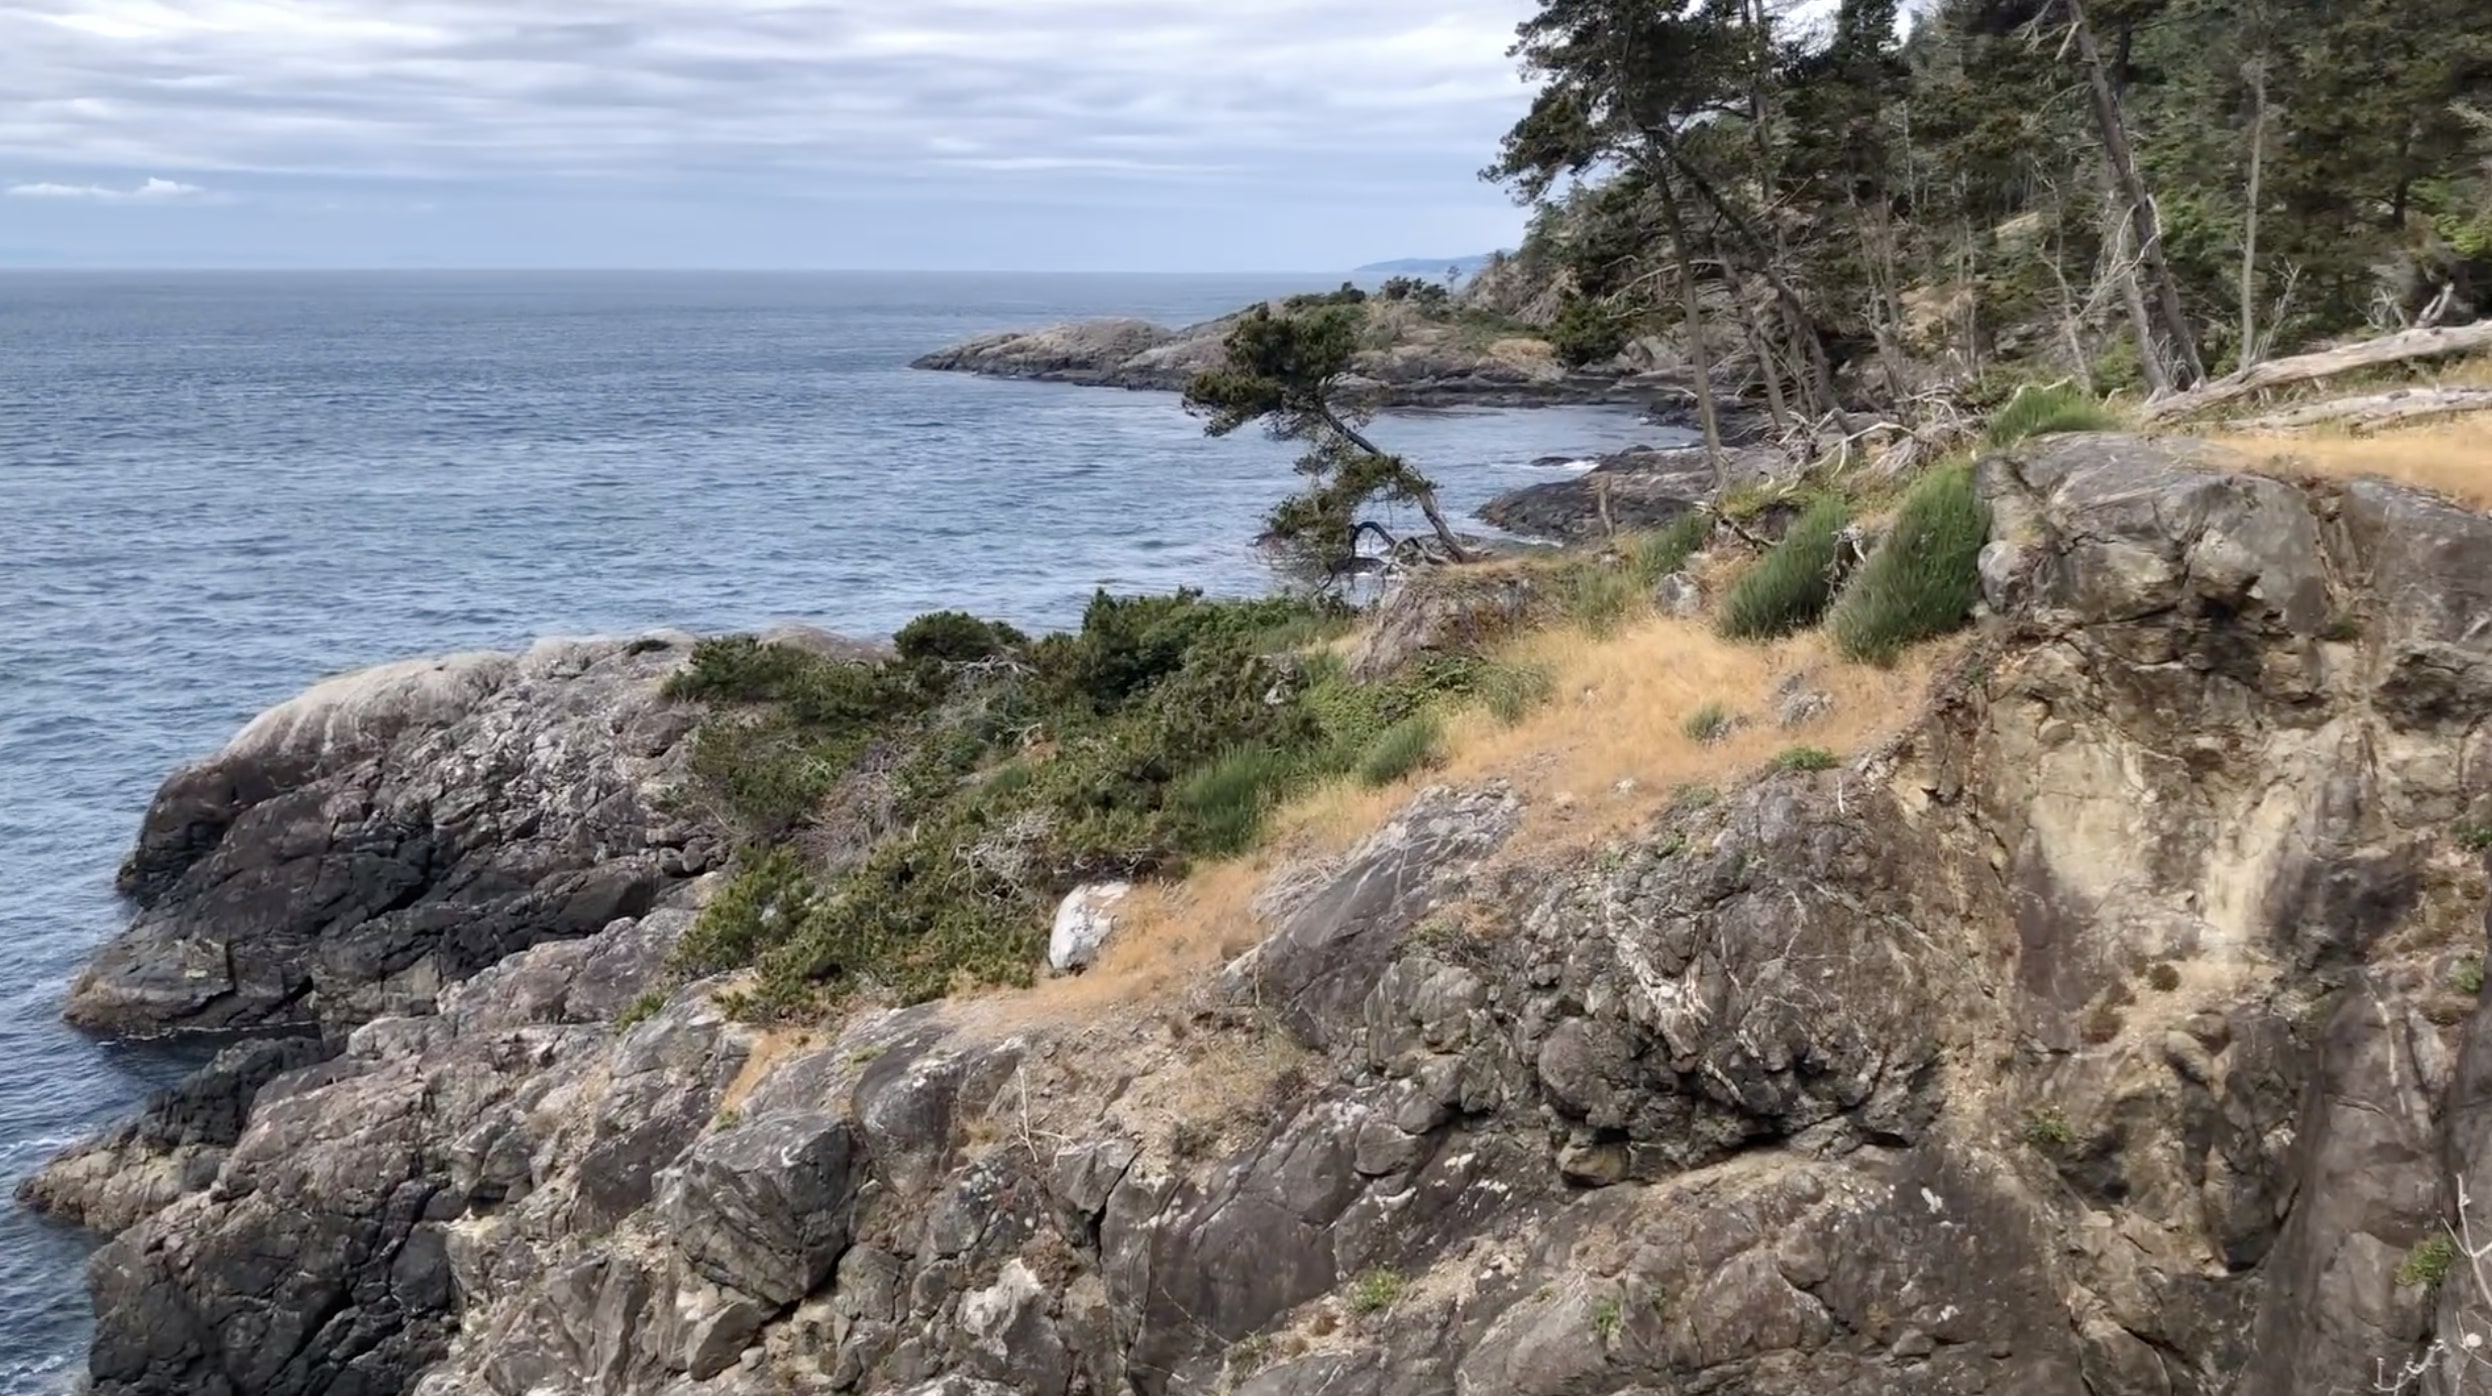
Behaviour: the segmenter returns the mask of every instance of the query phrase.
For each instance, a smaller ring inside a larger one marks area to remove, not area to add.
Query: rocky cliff
[[[2492,786],[2492,520],[2387,484],[2291,482],[2126,438],[2061,437],[1986,460],[1985,629],[1883,743],[1845,763],[1660,798],[1646,823],[1596,849],[1522,837],[1532,797],[1500,785],[1429,789],[1343,856],[1293,869],[1252,902],[1258,948],[1176,994],[1075,994],[1081,982],[764,1031],[729,1020],[706,982],[647,997],[705,860],[647,795],[677,719],[642,693],[666,651],[503,661],[461,699],[313,705],[238,746],[283,756],[266,782],[232,753],[167,784],[130,872],[145,910],[78,1000],[98,1023],[327,1021],[341,1050],[319,1061],[235,1062],[48,1175],[56,1199],[127,1166],[150,1180],[86,1214],[121,1231],[95,1261],[97,1392],[637,1396],[801,1392],[1429,1395],[1449,1392],[2317,1396],[2364,1389],[2485,1313],[2438,1240],[2460,1196],[2492,1196],[2484,1123],[2492,1024],[2481,1004]],[[498,764],[452,764],[554,691],[581,695]],[[386,894],[353,894],[372,866],[422,868]]]

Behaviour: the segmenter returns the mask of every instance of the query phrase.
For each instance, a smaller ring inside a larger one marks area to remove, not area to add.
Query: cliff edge
[[[1723,784],[1593,790],[1520,750],[1393,785],[1372,828],[1249,879],[1242,863],[1203,868],[1129,926],[1116,964],[1026,990],[756,1026],[721,1008],[737,976],[678,982],[662,972],[699,896],[642,836],[542,876],[425,882],[510,952],[396,1013],[379,990],[329,990],[321,947],[402,923],[330,912],[370,838],[300,839],[300,818],[246,822],[274,791],[222,792],[151,815],[131,877],[151,916],[245,947],[238,925],[284,927],[311,992],[176,994],[153,987],[170,934],[152,929],[109,955],[151,1024],[263,1003],[257,1022],[370,1004],[328,1060],[230,1064],[201,1098],[247,1096],[210,1160],[167,1170],[95,1261],[98,1393],[678,1396],[811,1392],[1449,1396],[1452,1392],[2304,1396],[2365,1389],[2487,1312],[2444,1248],[2459,1196],[2492,1197],[2485,850],[2492,833],[2492,517],[2380,481],[2279,480],[2216,453],[2111,436],[2044,437],[1984,459],[1983,627],[1927,666],[1845,680],[1800,640],[1772,652],[1770,691],[1729,693],[1701,625],[1658,615],[1584,642],[1539,733],[1629,724],[1618,691],[1728,697],[1721,723],[1686,723],[1688,751],[1784,750]],[[366,831],[374,778],[439,786],[434,758],[476,750],[484,682],[437,677],[380,723],[277,722],[343,747],[252,741]],[[601,740],[575,800],[543,788],[531,810],[651,809],[628,793],[670,718],[635,698],[575,705]],[[572,905],[548,883],[646,887],[647,906],[594,898],[598,929],[496,909]],[[323,909],[244,922],[174,890],[230,885],[256,867],[252,905]],[[647,683],[667,656],[602,652],[558,671]],[[1681,740],[1677,709],[1636,713],[1642,745]],[[578,817],[524,830],[590,849]],[[508,868],[480,841],[439,866]],[[483,671],[515,704],[524,660]],[[1874,697],[1921,674],[1916,703]]]

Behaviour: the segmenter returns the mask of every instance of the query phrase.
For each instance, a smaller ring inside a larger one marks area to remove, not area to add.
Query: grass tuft
[[[1510,727],[1519,723],[1548,701],[1554,691],[1550,673],[1542,666],[1513,663],[1492,663],[1481,668],[1476,680],[1476,690],[1483,704],[1501,725]]]
[[[1440,758],[1441,724],[1435,714],[1421,711],[1387,728],[1367,749],[1358,762],[1357,774],[1363,785],[1373,788],[1392,784]]]
[[[2026,386],[1990,418],[1985,436],[1992,447],[2005,447],[2046,434],[2115,430],[2123,423],[2111,409],[2073,385]]]
[[[2026,1142],[2035,1148],[2050,1151],[2064,1149],[2076,1141],[2075,1129],[2063,1113],[2056,1108],[2046,1107],[2028,1113],[2021,1132]]]
[[[1171,804],[1181,819],[1191,826],[1191,845],[1207,854],[1228,857],[1254,845],[1267,813],[1302,775],[1302,763],[1283,753],[1264,748],[1245,748],[1226,754],[1178,783]]]
[[[1637,534],[1627,542],[1625,549],[1629,572],[1641,589],[1648,591],[1664,577],[1684,569],[1689,559],[1709,542],[1714,528],[1714,519],[1703,508],[1689,510],[1661,529]]]
[[[1839,758],[1832,752],[1814,746],[1794,746],[1783,751],[1773,759],[1772,768],[1778,772],[1816,772],[1834,769],[1839,763]]]
[[[1565,607],[1569,619],[1597,638],[1606,638],[1614,633],[1646,597],[1649,587],[1639,586],[1632,569],[1595,564],[1574,568],[1566,577]]]
[[[1682,725],[1682,733],[1692,740],[1708,744],[1718,741],[1729,734],[1735,724],[1734,716],[1726,706],[1718,702],[1705,704],[1688,714]]]
[[[1841,558],[1841,534],[1850,521],[1848,502],[1832,494],[1819,497],[1791,526],[1784,538],[1738,580],[1723,601],[1719,629],[1726,638],[1749,640],[1773,639],[1805,629],[1817,623],[1834,597]]]
[[[1854,660],[1888,664],[1908,645],[1956,630],[1969,622],[1980,595],[1978,560],[1990,527],[1989,511],[1977,495],[1970,463],[1955,463],[1932,471],[1905,496],[1892,531],[1844,592],[1829,621],[1840,650]]]

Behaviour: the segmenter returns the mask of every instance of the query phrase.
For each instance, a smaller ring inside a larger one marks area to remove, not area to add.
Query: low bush
[[[1908,645],[1958,629],[1969,622],[1980,596],[1978,561],[1991,525],[1988,508],[1978,497],[1969,462],[1941,467],[1923,478],[1907,493],[1889,535],[1845,589],[1829,620],[1837,645],[1850,659],[1889,663]]]
[[[1792,524],[1787,534],[1733,585],[1723,601],[1718,629],[1731,639],[1772,639],[1808,628],[1820,619],[1834,596],[1840,577],[1844,531],[1850,522],[1849,506],[1841,496],[1822,495]]]
[[[2115,430],[2121,423],[2119,417],[2100,401],[2071,384],[2024,387],[1989,419],[1985,437],[1993,447],[2006,447],[2036,436],[2059,433]]]
[[[1018,649],[1027,644],[1027,637],[1013,627],[953,610],[922,615],[905,625],[894,637],[894,648],[903,660],[958,663],[975,662]]]

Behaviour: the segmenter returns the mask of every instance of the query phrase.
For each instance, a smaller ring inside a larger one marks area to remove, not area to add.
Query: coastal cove
[[[1249,544],[1263,510],[1290,487],[1289,449],[1251,436],[1210,442],[1172,397],[910,371],[915,357],[988,330],[1105,315],[1186,324],[1306,286],[1306,277],[0,275],[0,441],[15,553],[0,571],[0,843],[13,867],[0,904],[0,1189],[196,1062],[191,1052],[97,1046],[58,1024],[60,1002],[79,965],[125,918],[111,879],[158,781],[321,676],[395,658],[524,645],[541,635],[729,630],[789,618],[874,636],[923,611],[956,606],[1042,630],[1074,623],[1092,591],[1253,593],[1271,581]],[[1388,415],[1376,432],[1434,474],[1462,518],[1497,493],[1550,478],[1531,463],[1678,439],[1613,406]],[[81,1237],[9,1209],[0,1214],[0,1389],[38,1389],[77,1368],[86,1324]]]

